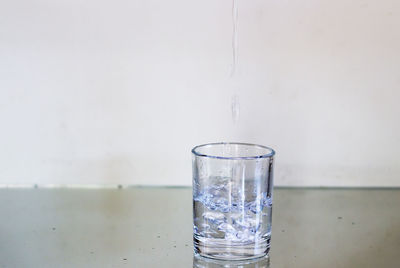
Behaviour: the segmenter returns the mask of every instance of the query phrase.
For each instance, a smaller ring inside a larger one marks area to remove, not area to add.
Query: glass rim
[[[195,146],[191,151],[195,156],[211,158],[217,159],[234,160],[250,160],[264,158],[271,158],[275,155],[275,151],[272,148],[265,146],[257,144],[248,143],[234,142],[217,142],[213,143],[208,143]],[[231,157],[215,155],[212,155],[200,153],[196,151],[197,149],[208,146],[223,145],[225,144],[236,145],[242,145],[254,147],[258,147],[260,148],[269,150],[270,152],[266,154],[261,154],[253,156],[237,156]]]

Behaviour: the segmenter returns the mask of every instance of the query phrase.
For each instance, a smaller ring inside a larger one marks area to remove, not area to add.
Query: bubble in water
[[[208,222],[212,224],[214,224],[218,225],[223,223],[226,222],[226,218],[223,213],[210,212],[207,212],[203,213],[203,218]]]

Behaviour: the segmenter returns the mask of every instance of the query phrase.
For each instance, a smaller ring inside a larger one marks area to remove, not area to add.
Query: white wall
[[[236,79],[229,79],[231,59],[231,0],[148,0],[144,1],[134,0],[16,0],[0,2],[0,184],[84,184],[101,183],[190,185],[191,181],[190,149],[194,145],[207,142],[233,140],[264,144],[276,148],[276,185],[400,186],[400,36],[400,2],[396,0],[308,0],[239,0],[239,70]],[[241,113],[237,125],[232,124],[230,105],[232,93],[239,96]]]

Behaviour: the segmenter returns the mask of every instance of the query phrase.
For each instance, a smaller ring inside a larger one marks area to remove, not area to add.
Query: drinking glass
[[[193,187],[193,227],[194,249],[195,253],[205,257],[228,260],[242,260],[266,256],[270,250],[273,182],[273,161],[275,153],[273,149],[260,145],[244,143],[211,143],[197,146],[192,149]]]

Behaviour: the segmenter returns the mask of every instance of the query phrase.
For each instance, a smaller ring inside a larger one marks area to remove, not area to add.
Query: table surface
[[[257,260],[249,264],[240,264],[233,262],[221,264],[194,258],[192,243],[192,208],[190,188],[139,188],[132,187],[119,189],[0,189],[0,267],[186,267],[272,267],[277,268],[294,267],[298,268],[307,267],[375,267],[400,267],[400,189],[275,189],[273,210],[272,243],[269,266],[266,259]]]

